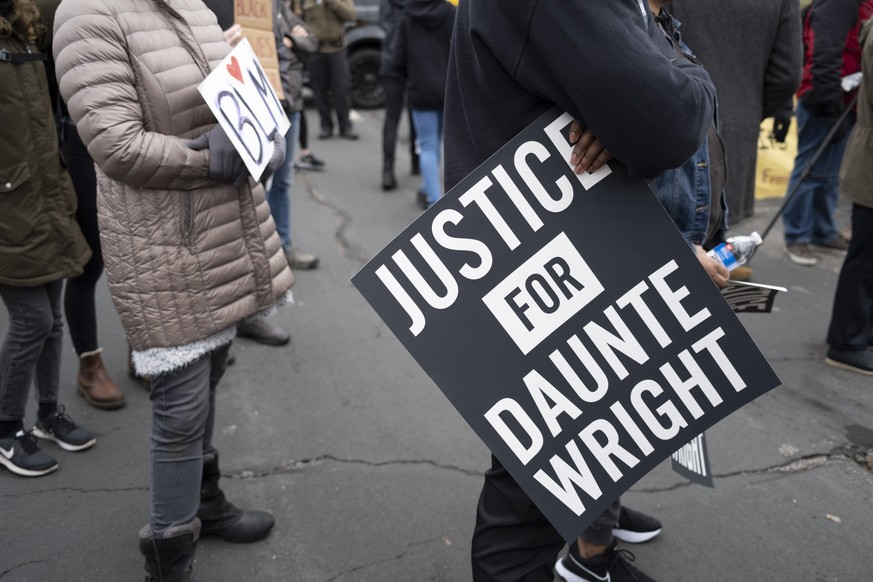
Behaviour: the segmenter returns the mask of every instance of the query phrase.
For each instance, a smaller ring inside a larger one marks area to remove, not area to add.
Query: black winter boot
[[[154,533],[148,525],[141,530],[139,544],[140,550],[145,558],[146,582],[196,582],[193,576],[193,566],[196,547],[200,531],[200,520],[195,517],[190,523],[168,529],[163,538],[156,538]]]
[[[228,502],[218,484],[221,475],[218,462],[218,451],[204,455],[203,474],[201,488],[201,500],[197,515],[201,522],[201,536],[216,536],[230,542],[243,543],[253,542],[266,537],[275,523],[275,519],[269,512],[240,509]]]
[[[386,158],[383,160],[382,181],[382,189],[385,191],[390,191],[396,189],[397,185],[394,173],[394,162],[393,158]]]

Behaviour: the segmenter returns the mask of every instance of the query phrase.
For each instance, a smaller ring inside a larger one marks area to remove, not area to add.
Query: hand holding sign
[[[269,166],[273,171],[284,158],[284,142],[282,148],[282,154],[276,163],[276,146],[290,127],[290,123],[279,100],[247,39],[243,39],[198,88],[223,129],[224,137],[232,143],[252,177],[258,180]],[[206,141],[212,151],[214,141],[219,144],[220,136],[216,133]],[[218,164],[230,164],[222,149],[222,158]],[[217,173],[224,176],[224,169],[214,168]],[[210,176],[214,172],[210,162]]]
[[[218,181],[231,181],[238,186],[245,182],[247,171],[244,163],[233,144],[221,126],[217,125],[211,130],[197,138],[188,142],[187,146],[194,150],[201,150],[206,148],[210,149],[209,177]]]

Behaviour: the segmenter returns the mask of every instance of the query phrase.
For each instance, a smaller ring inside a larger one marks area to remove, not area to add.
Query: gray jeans
[[[20,421],[24,418],[28,393],[35,376],[38,402],[45,403],[58,401],[60,364],[63,336],[62,297],[63,279],[35,287],[17,287],[0,285],[0,294],[9,314],[10,326],[0,352],[0,421]]]
[[[226,370],[230,343],[177,370],[151,378],[151,394],[153,417],[151,444],[152,476],[150,526],[158,538],[169,528],[189,523],[195,516],[199,507],[204,453],[213,452],[212,439],[215,415],[215,396],[216,386]]]

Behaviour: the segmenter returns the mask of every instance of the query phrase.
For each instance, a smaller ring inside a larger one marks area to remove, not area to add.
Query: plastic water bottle
[[[762,244],[763,241],[758,232],[753,232],[748,236],[735,236],[726,239],[726,242],[722,243],[715,247],[706,254],[719,261],[730,271],[748,262],[751,258],[758,245]]]

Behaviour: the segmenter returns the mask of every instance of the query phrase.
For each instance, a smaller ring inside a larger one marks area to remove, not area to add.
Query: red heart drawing
[[[231,57],[231,62],[227,66],[228,72],[242,84],[244,84],[244,82],[240,67],[238,61],[236,57]]]

